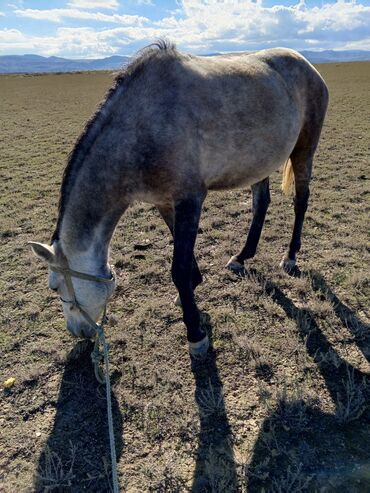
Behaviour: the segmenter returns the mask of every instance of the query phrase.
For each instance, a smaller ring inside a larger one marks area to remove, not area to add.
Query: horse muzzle
[[[89,339],[95,337],[96,332],[95,329],[86,323],[79,323],[77,324],[72,321],[67,321],[67,328],[73,337]]]

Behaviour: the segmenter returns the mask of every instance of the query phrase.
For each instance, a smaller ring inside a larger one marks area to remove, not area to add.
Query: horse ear
[[[27,243],[31,246],[31,247],[34,254],[43,260],[47,261],[48,263],[52,262],[55,258],[55,253],[53,247],[48,245],[37,242],[33,242],[31,241]]]

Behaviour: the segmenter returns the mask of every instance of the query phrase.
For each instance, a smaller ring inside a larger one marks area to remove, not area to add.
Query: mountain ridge
[[[53,56],[49,57],[44,57],[39,55],[29,54],[24,55],[8,55],[0,56],[0,73],[4,74],[19,73],[43,73],[68,72],[85,71],[108,70],[115,70],[120,69],[129,62],[130,58],[126,56],[114,55],[109,57],[94,59],[71,59]]]
[[[45,57],[34,54],[26,54],[24,55],[4,55],[0,56],[0,74],[25,73],[44,73],[67,72],[85,71],[108,70],[118,70],[122,68],[130,61],[131,57],[119,55],[113,55],[105,58],[89,59],[71,59],[55,56]],[[333,50],[313,51],[307,50],[303,50],[299,52],[308,59],[312,63],[334,63],[360,61],[370,61],[370,51],[360,50],[337,51]],[[217,52],[205,56],[218,56]]]

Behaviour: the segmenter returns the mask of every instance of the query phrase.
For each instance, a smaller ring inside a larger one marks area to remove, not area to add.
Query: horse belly
[[[210,147],[203,149],[201,163],[200,163],[202,179],[208,190],[217,190],[247,187],[262,180],[281,167],[288,159],[298,136],[298,128],[288,139],[286,135],[281,135],[281,140],[278,145],[267,137],[264,139],[262,135],[255,139],[250,140],[246,134],[245,141],[241,144],[235,146],[235,142],[229,142],[224,137],[224,145]]]
[[[234,166],[230,166],[230,163],[217,163],[215,167],[214,167],[203,175],[203,180],[208,190],[224,190],[236,188],[241,188],[250,186],[260,181],[268,176],[285,163],[287,159],[279,160],[278,163],[275,159],[272,163],[260,162],[247,162],[247,159],[246,159],[241,162],[233,162]]]

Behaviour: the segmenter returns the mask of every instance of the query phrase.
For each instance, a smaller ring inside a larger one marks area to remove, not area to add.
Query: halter
[[[70,300],[64,300],[60,298],[62,302],[70,304],[78,310],[90,326],[94,328],[96,333],[98,332],[98,327],[102,327],[102,324],[106,322],[106,305],[105,303],[101,325],[97,324],[89,315],[78,301],[75,294],[73,283],[71,278],[74,277],[85,280],[101,283],[110,284],[115,282],[115,277],[111,271],[111,278],[106,278],[76,271],[69,268],[68,262],[65,256],[63,254],[63,260],[66,265],[65,267],[49,265],[50,270],[62,274],[66,283],[66,285]]]

